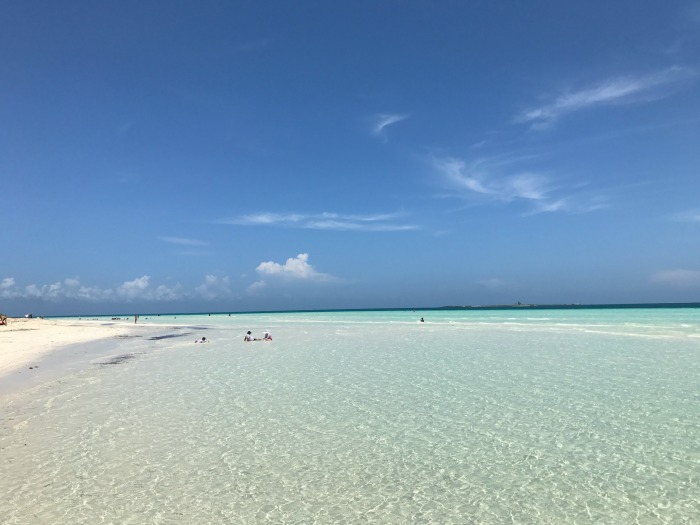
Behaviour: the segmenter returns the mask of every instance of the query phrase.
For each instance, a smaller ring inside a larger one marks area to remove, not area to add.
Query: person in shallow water
[[[244,341],[248,342],[249,341],[256,341],[255,337],[254,339],[251,331],[247,331],[246,335],[244,337]]]
[[[202,337],[202,339],[200,340],[196,340],[195,343],[206,343],[210,342],[205,338],[207,337]]]

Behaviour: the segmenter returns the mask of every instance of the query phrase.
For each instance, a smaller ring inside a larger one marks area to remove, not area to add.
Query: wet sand
[[[155,327],[146,325],[136,324],[125,319],[112,322],[68,319],[8,318],[6,326],[0,326],[0,394],[19,390],[41,381],[53,379],[60,370],[80,360],[90,359],[116,349],[119,342],[132,337],[140,337],[152,334]]]

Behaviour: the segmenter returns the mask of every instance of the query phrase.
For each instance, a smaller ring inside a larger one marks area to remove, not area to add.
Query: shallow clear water
[[[111,365],[94,364],[81,372],[21,394],[1,397],[0,466],[0,514],[7,523],[430,523],[646,524],[700,523],[700,310],[651,310],[350,312],[142,318],[143,322],[182,323],[189,335],[159,340],[132,339],[121,342],[119,354],[134,356]],[[244,343],[241,336],[249,328],[259,337],[268,327],[275,341]],[[193,344],[204,334],[211,344]]]

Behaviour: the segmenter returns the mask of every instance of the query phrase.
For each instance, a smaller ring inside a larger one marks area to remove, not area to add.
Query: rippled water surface
[[[81,372],[17,395],[0,397],[0,523],[184,523],[415,523],[660,524],[700,523],[700,318],[697,309],[636,311],[394,312],[161,317],[143,321],[186,325],[187,337],[124,340],[113,359],[90,364]],[[243,343],[242,334],[249,328],[259,337],[265,327],[272,331],[274,342]],[[210,344],[193,344],[205,334]]]

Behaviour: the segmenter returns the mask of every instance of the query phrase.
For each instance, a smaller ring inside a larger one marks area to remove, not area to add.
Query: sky
[[[22,1],[0,1],[0,312],[11,315],[68,315],[366,308],[415,308],[447,305],[700,302],[700,2],[696,1],[387,1],[66,1]]]

